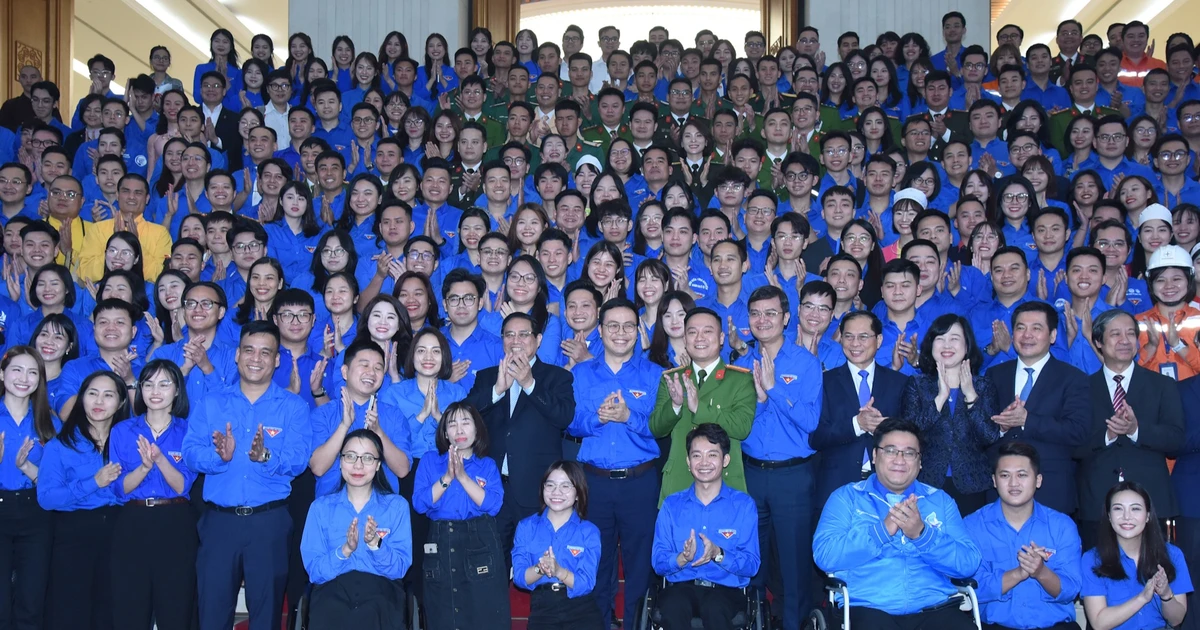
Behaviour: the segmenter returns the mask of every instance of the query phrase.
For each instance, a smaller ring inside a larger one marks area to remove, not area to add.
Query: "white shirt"
[[[219,104],[214,108],[210,109],[207,105],[202,102],[201,105],[203,115],[206,120],[210,120],[215,130],[219,117],[223,110],[223,105]],[[216,144],[217,148],[223,150],[222,141],[218,136]]]
[[[1111,400],[1115,394],[1116,388],[1116,383],[1113,377],[1119,374],[1124,377],[1121,382],[1122,388],[1125,390],[1127,397],[1130,390],[1132,376],[1136,362],[1131,362],[1129,366],[1121,373],[1117,373],[1110,370],[1106,364],[1102,369],[1108,391]],[[1132,441],[1137,442],[1140,429],[1135,429],[1134,433],[1128,436]],[[1105,446],[1113,444],[1116,440],[1109,440],[1106,432],[1105,439]]]
[[[776,155],[772,154],[768,149],[765,152],[767,158],[769,162],[773,164],[775,160],[779,160],[780,165],[782,165],[782,161],[786,158],[786,152],[780,155]]]
[[[521,386],[519,382],[514,379],[506,393],[510,399],[510,419],[514,412],[520,395],[522,392],[527,396],[531,395],[536,385],[536,381],[532,382],[528,389]],[[508,457],[507,452],[502,463],[501,472],[503,476],[508,476],[508,469],[507,465]],[[503,398],[505,394],[497,394],[493,386],[492,399],[492,403],[497,403]],[[528,361],[531,367],[534,365],[537,359],[536,356]],[[504,369],[501,365],[499,369]]]
[[[1048,362],[1050,357],[1049,352],[1044,356],[1033,364],[1026,364],[1023,360],[1019,360],[1017,364],[1016,374],[1014,376],[1014,391],[1019,395],[1024,388],[1027,379],[1031,378],[1035,386],[1041,372]],[[1025,368],[1031,368],[1034,370],[1031,377]]]
[[[866,378],[869,391],[874,391],[875,362],[873,361],[865,368],[860,368],[849,362],[845,364],[850,373],[853,385],[853,389],[856,395],[861,387],[863,377],[859,374],[860,370],[866,369],[867,374]],[[861,436],[867,433],[860,427],[858,420],[858,413],[852,417],[852,425],[856,436]]]
[[[263,114],[265,126],[269,127],[275,131],[277,138],[277,145],[286,147],[290,142],[290,131],[288,125],[288,112],[287,108],[282,112],[278,111],[271,102],[257,109]]]
[[[701,366],[693,361],[691,365],[692,373],[693,373],[692,378],[699,379],[699,373],[702,369],[705,373],[705,380],[712,378],[720,361],[720,357],[706,366]],[[673,406],[673,412],[677,415],[681,412],[682,406]],[[699,390],[699,384],[696,389]]]
[[[938,111],[931,110],[930,108],[928,112],[933,119],[939,116],[944,117],[948,111],[948,106]],[[949,142],[951,135],[950,129],[948,128],[942,133],[941,140],[944,142]]]
[[[607,61],[601,57],[593,62],[592,69],[592,77],[589,86],[589,91],[593,94],[597,94],[604,87],[604,83],[610,79],[610,76],[607,67]]]

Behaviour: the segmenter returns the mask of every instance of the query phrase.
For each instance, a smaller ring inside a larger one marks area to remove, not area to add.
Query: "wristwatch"
[[[1181,340],[1173,346],[1172,345],[1172,350],[1178,353],[1187,347],[1186,343]]]
[[[716,554],[714,557],[714,561],[719,564],[723,562],[725,556],[723,549],[719,548]]]
[[[266,463],[270,461],[272,454],[269,449],[264,448],[263,460],[259,463]]]

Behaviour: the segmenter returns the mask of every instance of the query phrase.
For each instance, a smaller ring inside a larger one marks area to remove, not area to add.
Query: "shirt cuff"
[[[499,394],[499,395],[495,392],[495,388],[493,386],[492,393],[492,403],[494,404],[498,402],[503,398],[505,394]]]
[[[521,388],[525,395],[530,396],[532,395],[533,391],[536,386],[536,379],[534,379],[530,386],[526,388],[522,386]]]
[[[681,414],[682,406],[680,406],[672,405],[673,414],[677,416]]]
[[[866,430],[862,429],[859,423],[859,417],[857,413],[856,415],[852,417],[852,426],[856,437],[860,437],[866,434]]]
[[[1109,439],[1106,431],[1105,438],[1105,446],[1110,446],[1114,443],[1115,443],[1117,438]]]
[[[1136,443],[1138,441],[1138,437],[1140,429],[1135,429],[1133,433],[1128,436],[1130,440]]]
[[[942,135],[941,137],[942,141],[948,143],[950,140],[951,136],[951,132],[948,128]]]

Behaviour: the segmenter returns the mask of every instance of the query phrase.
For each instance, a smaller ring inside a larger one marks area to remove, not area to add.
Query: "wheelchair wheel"
[[[805,625],[805,630],[827,630],[830,626],[827,621],[824,609],[817,608],[811,611]]]

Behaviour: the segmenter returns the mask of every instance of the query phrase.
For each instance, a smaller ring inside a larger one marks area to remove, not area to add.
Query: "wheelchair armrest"
[[[965,588],[978,589],[978,583],[972,578],[952,578],[951,581],[954,586],[961,588]]]
[[[846,582],[832,575],[827,575],[825,579],[825,589],[832,591],[840,591],[848,587],[847,586]]]

